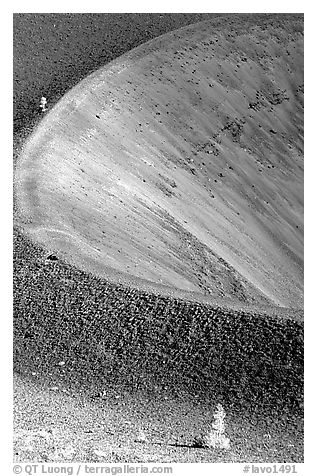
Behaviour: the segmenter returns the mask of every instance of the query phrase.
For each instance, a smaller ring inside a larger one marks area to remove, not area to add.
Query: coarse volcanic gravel
[[[24,237],[16,232],[15,243],[16,258],[14,278],[15,292],[15,366],[18,371],[34,371],[44,377],[50,373],[73,384],[92,389],[119,384],[133,389],[146,388],[156,385],[169,387],[177,391],[180,386],[195,392],[199,392],[207,398],[216,393],[229,404],[236,403],[271,403],[281,406],[290,405],[301,406],[303,357],[302,353],[303,323],[299,310],[289,318],[286,312],[271,317],[270,313],[226,308],[164,296],[158,296],[133,289],[114,285],[58,261],[47,260],[45,252],[29,243],[27,249]],[[61,369],[56,364],[60,361],[66,361],[67,365]]]

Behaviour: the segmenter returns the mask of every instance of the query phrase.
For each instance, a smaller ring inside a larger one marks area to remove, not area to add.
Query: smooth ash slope
[[[17,172],[17,191],[21,214],[21,224],[30,236],[76,266],[124,283],[160,285],[203,293],[215,297],[235,298],[248,303],[271,303],[289,307],[301,307],[303,294],[303,154],[302,120],[303,66],[301,21],[295,17],[268,19],[253,27],[242,16],[238,21],[229,19],[226,31],[210,21],[163,36],[134,50],[90,76],[67,94],[45,118],[25,148]],[[230,21],[234,23],[235,33],[231,33]]]

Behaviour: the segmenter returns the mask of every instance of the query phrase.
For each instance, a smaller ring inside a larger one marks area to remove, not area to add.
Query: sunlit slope
[[[302,21],[295,16],[269,18],[258,26],[241,17],[227,22],[219,29],[210,21],[179,30],[139,47],[88,77],[66,95],[44,119],[24,150],[16,176],[18,201],[21,209],[21,223],[30,236],[73,264],[98,274],[140,285],[148,282],[208,294],[212,297],[237,298],[242,301],[263,303],[267,300],[283,306],[298,307],[302,306],[303,226],[303,51]]]

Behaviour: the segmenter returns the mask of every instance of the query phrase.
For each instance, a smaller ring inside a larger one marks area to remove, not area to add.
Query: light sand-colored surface
[[[303,296],[303,133],[302,126],[303,36],[289,19],[283,27],[248,27],[242,23],[233,33],[219,31],[206,22],[166,35],[134,50],[94,73],[69,92],[44,118],[24,149],[16,174],[16,186],[21,225],[28,234],[60,257],[80,268],[117,280],[143,286],[148,283],[201,293],[214,298],[234,297],[248,303],[269,303],[289,307],[301,307]]]
[[[202,435],[210,431],[217,402],[211,402],[207,405],[198,403],[196,399],[187,400],[159,394],[157,399],[138,395],[131,397],[123,392],[112,394],[107,393],[106,397],[93,400],[72,394],[67,387],[39,385],[15,375],[14,462],[56,462],[115,463],[132,462],[136,463],[165,462],[191,463],[238,462],[271,462],[283,457],[288,461],[298,461],[294,455],[294,451],[302,451],[298,428],[299,421],[295,418],[286,424],[273,415],[267,415],[263,420],[253,413],[246,416],[233,411],[227,411],[225,422],[226,434],[230,437],[231,447],[226,451],[195,447],[194,442]]]

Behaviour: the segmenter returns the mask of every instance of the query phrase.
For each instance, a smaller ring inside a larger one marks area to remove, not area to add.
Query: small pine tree
[[[229,438],[225,434],[225,424],[224,422],[226,414],[221,404],[217,404],[217,410],[214,414],[214,420],[212,424],[212,430],[208,434],[204,436],[204,443],[207,447],[211,448],[230,449],[230,442]]]
[[[39,107],[41,108],[42,112],[45,112],[47,109],[46,104],[47,106],[47,99],[44,97],[42,97],[40,102],[40,106]]]

